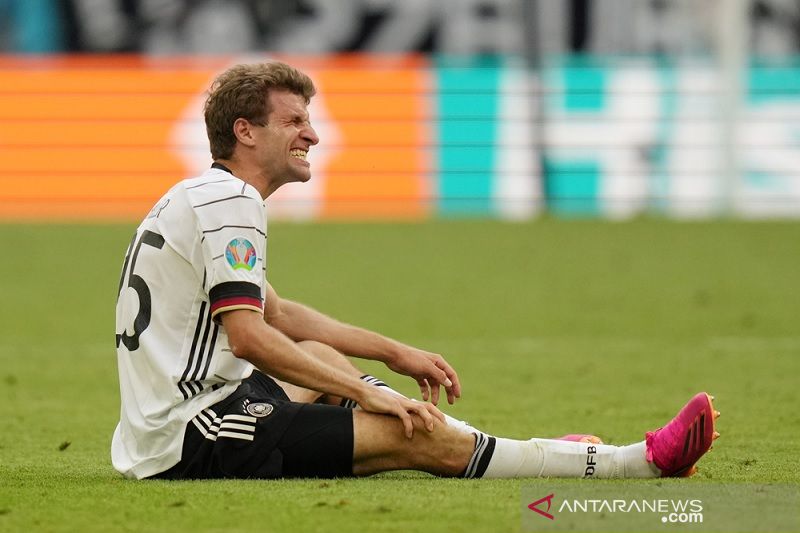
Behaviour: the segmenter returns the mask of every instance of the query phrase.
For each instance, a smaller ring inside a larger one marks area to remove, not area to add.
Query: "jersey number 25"
[[[129,351],[136,351],[139,347],[139,337],[150,324],[151,316],[151,293],[144,279],[140,276],[134,273],[136,262],[143,243],[160,250],[166,241],[162,236],[146,229],[137,242],[135,235],[128,249],[124,263],[118,291],[118,299],[122,291],[126,276],[129,278],[126,286],[136,291],[139,301],[139,309],[134,320],[133,333],[129,335],[126,330],[116,334],[116,343],[117,349],[122,342]]]

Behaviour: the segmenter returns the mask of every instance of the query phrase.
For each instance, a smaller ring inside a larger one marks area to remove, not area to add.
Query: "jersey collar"
[[[218,169],[229,173],[233,176],[233,173],[229,168],[222,164],[218,162],[214,162],[211,166],[211,168]]]

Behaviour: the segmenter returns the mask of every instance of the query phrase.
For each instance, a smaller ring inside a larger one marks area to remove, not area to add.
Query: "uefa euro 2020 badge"
[[[251,242],[244,238],[239,237],[232,240],[226,245],[225,256],[228,263],[234,270],[244,269],[250,272],[254,267],[257,260],[256,250]]]
[[[259,402],[255,403],[248,403],[245,408],[248,414],[252,416],[260,418],[268,416],[273,410],[273,405],[266,403]]]

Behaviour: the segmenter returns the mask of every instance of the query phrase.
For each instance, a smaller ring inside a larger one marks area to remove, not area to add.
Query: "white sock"
[[[480,433],[480,431],[471,426],[466,422],[449,416],[449,415],[443,413],[447,422],[448,426],[452,427],[462,432],[475,434]],[[383,389],[396,395],[404,397],[405,396],[386,385],[385,383],[371,375],[363,375],[360,379],[372,385]],[[342,406],[350,408],[359,408],[355,402],[351,400],[346,399],[342,401]]]
[[[478,437],[475,452],[464,477],[504,478],[537,477],[592,478],[651,478],[660,476],[660,472],[652,463],[648,463],[645,456],[646,447],[644,441],[627,446],[616,446],[536,438],[525,441],[497,438],[484,435]]]

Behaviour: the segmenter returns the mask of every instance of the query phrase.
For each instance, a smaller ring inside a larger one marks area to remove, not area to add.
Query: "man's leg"
[[[418,470],[445,477],[457,477],[465,471],[475,449],[475,436],[454,429],[436,420],[433,433],[426,430],[419,417],[414,416],[414,433],[411,439],[406,438],[401,421],[395,417],[353,410],[354,447],[353,474],[363,476],[385,471],[405,469]]]
[[[719,435],[714,424],[720,413],[713,408],[713,397],[705,393],[697,393],[669,423],[653,432],[647,432],[645,441],[626,446],[613,446],[600,444],[547,439],[513,440],[476,433],[471,454],[465,464],[469,435],[439,423],[433,432],[427,434],[418,420],[413,440],[402,439],[402,426],[398,420],[368,413],[354,413],[354,475],[400,468],[414,468],[445,476],[500,478],[539,477],[647,478],[689,476],[696,472],[695,464],[709,449]]]
[[[475,434],[466,433],[437,422],[433,432],[428,432],[415,416],[415,431],[412,439],[405,438],[401,422],[394,417],[354,411],[354,450],[353,473],[357,475],[369,475],[387,470],[408,469],[420,470],[445,477],[484,477],[489,478],[556,477],[636,478],[659,477],[660,471],[647,461],[645,442],[623,447],[545,439],[533,439],[524,441],[493,437],[479,432]]]

